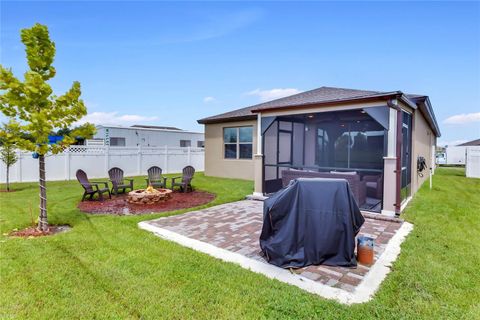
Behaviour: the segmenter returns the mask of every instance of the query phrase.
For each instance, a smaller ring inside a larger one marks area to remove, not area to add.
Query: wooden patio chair
[[[155,188],[166,188],[167,184],[167,178],[162,176],[162,170],[160,167],[156,166],[151,166],[147,171],[148,175],[148,179],[146,177],[147,187],[150,185]]]
[[[193,192],[193,188],[191,184],[195,171],[195,169],[191,166],[187,166],[183,168],[182,172],[182,176],[174,177],[172,179],[172,191],[176,185],[177,186],[180,187],[180,191],[187,192],[189,188],[191,192],[192,190]],[[181,182],[176,182],[176,180],[181,178]]]
[[[89,181],[87,175],[84,170],[79,169],[76,173],[77,179],[84,189],[84,193],[81,201],[84,201],[87,196],[89,196],[91,201],[96,193],[97,193],[100,201],[103,201],[103,193],[108,193],[110,199],[111,195],[107,182],[97,182]],[[100,187],[103,183],[104,187]]]
[[[112,184],[111,194],[112,193],[116,195],[117,195],[119,190],[121,189],[124,194],[127,188],[128,189],[129,188],[132,192],[133,190],[133,179],[125,178],[124,179],[124,174],[123,170],[117,167],[112,167],[108,172],[110,180]]]

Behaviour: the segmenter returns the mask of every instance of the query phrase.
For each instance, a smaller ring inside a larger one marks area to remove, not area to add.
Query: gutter
[[[433,112],[433,108],[432,107],[428,95],[422,104],[425,105],[425,108],[428,115],[427,119],[431,119],[431,126],[433,127],[437,138],[441,136],[441,133],[435,116]]]
[[[240,116],[223,118],[213,119],[206,118],[197,120],[197,123],[202,124],[213,124],[218,123],[231,122],[249,120],[255,120],[257,119],[257,115],[253,114],[249,115]]]
[[[400,100],[406,104],[414,110],[418,109],[418,106],[402,93],[401,94],[399,97],[399,101]]]

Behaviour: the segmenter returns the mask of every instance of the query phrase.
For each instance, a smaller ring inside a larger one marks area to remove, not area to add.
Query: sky
[[[442,133],[439,144],[453,144],[480,138],[480,2],[182,2],[120,2],[108,1],[16,2],[0,1],[1,64],[12,69],[21,78],[27,67],[23,45],[20,41],[20,30],[38,22],[48,26],[57,51],[54,64],[58,74],[50,81],[55,93],[61,94],[68,89],[73,81],[80,81],[84,100],[90,113],[83,120],[96,123],[125,125],[142,124],[176,126],[186,130],[203,131],[203,126],[196,123],[198,119],[280,97],[324,86],[381,91],[398,91],[429,95]]]

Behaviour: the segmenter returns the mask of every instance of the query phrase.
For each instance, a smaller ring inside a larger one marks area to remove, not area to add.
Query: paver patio
[[[197,240],[265,264],[274,268],[280,269],[267,263],[262,255],[259,244],[259,240],[263,219],[263,201],[245,200],[217,206],[198,211],[189,212],[184,214],[144,222],[143,228],[153,231],[158,230],[166,230],[191,239]],[[375,264],[370,267],[359,264],[356,268],[335,267],[320,265],[313,265],[292,271],[298,276],[309,279],[317,283],[353,294]],[[387,245],[404,223],[397,219],[374,219],[372,214],[365,217],[365,222],[358,235],[366,235],[375,239],[375,263],[382,256]]]

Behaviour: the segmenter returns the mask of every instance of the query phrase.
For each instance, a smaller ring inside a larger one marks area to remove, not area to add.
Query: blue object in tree
[[[39,158],[39,154],[37,152],[33,152],[35,153],[32,153],[32,158],[37,159]]]
[[[62,141],[65,138],[62,136],[50,135],[48,136],[49,142],[49,144],[57,144],[57,143]]]

